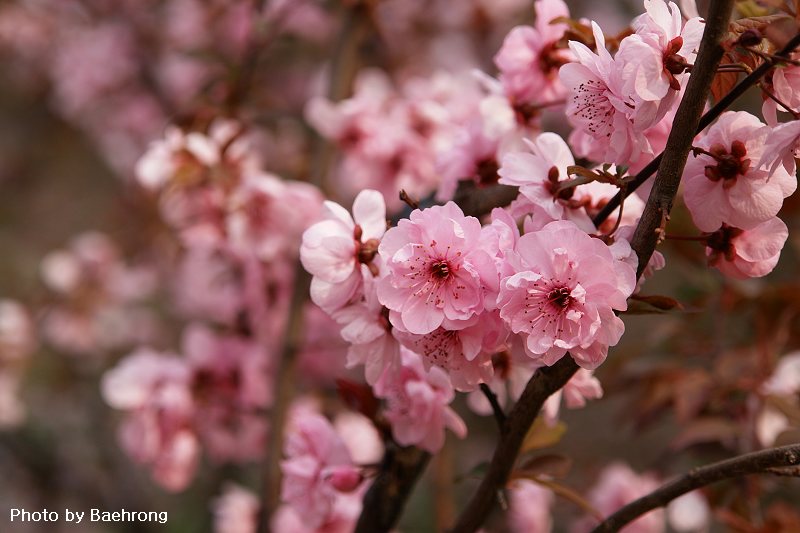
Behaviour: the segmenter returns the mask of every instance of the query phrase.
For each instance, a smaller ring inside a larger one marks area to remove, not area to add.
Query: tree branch
[[[503,428],[506,421],[506,416],[501,405],[499,403],[497,396],[486,383],[480,383],[480,389],[489,402],[496,420],[500,428]]]
[[[709,125],[749,89],[756,85],[760,80],[764,76],[775,66],[776,62],[764,62],[730,91],[702,116],[695,131],[699,133]],[[598,214],[595,219],[595,224],[599,225],[598,220],[604,220],[619,207],[622,196],[626,197],[632,193],[656,172],[664,155],[663,151],[640,171],[636,175],[629,183],[626,191],[621,191],[612,198],[608,203]],[[800,34],[796,34],[775,56],[788,57],[800,44]]]
[[[800,443],[787,446],[750,453],[692,470],[686,474],[666,484],[649,494],[624,506],[597,526],[591,533],[604,533],[615,532],[649,511],[666,505],[673,500],[693,490],[722,480],[760,473],[764,473],[776,468],[800,465]]]
[[[701,44],[684,96],[678,108],[663,155],[659,162],[657,178],[631,242],[631,246],[638,255],[637,277],[641,276],[656,246],[660,236],[659,232],[669,216],[673,203],[695,134],[700,124],[700,117],[708,97],[712,81],[716,74],[716,68],[722,58],[724,51],[720,43],[727,32],[733,6],[733,0],[718,0],[711,3]]]
[[[638,279],[655,248],[658,238],[656,230],[671,208],[698,123],[723,51],[719,43],[727,30],[734,0],[720,0],[712,2],[695,66],[676,114],[675,125],[668,139],[655,184],[631,243],[639,259]],[[472,533],[480,527],[495,505],[498,492],[504,489],[526,433],[548,396],[563,387],[579,368],[571,357],[565,356],[553,366],[540,368],[532,378],[519,400],[510,413],[487,473],[476,493],[467,505],[452,533]],[[598,216],[597,225],[603,222],[612,210]]]

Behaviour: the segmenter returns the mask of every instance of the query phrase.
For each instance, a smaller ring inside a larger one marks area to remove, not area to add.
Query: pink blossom
[[[233,483],[227,483],[223,489],[223,493],[215,499],[212,505],[214,516],[214,533],[256,533],[258,524],[260,504],[257,496],[251,491]]]
[[[613,311],[627,309],[626,299],[633,291],[635,284],[635,270],[628,264],[615,260],[607,245],[587,235],[569,221],[551,222],[541,230],[523,235],[517,244],[516,253],[510,257],[516,273],[502,280],[498,302],[501,316],[513,332],[524,336],[526,350],[531,357],[550,366],[569,352],[578,364],[588,369],[596,368],[604,361],[608,348],[618,343],[625,326]]]
[[[577,147],[590,144],[593,150],[602,155],[601,161],[625,164],[650,149],[647,140],[640,132],[657,122],[658,103],[638,100],[628,85],[631,81],[626,78],[624,57],[617,62],[606,49],[603,33],[597,24],[592,23],[597,49],[597,55],[581,43],[570,41],[570,47],[578,61],[569,63],[561,67],[559,75],[568,92],[568,98],[566,112],[568,120],[576,128],[570,136],[571,145]],[[584,156],[583,150],[578,150],[578,155]],[[585,141],[578,140],[576,136],[583,137]]]
[[[322,416],[306,409],[294,411],[284,448],[285,458],[281,464],[283,476],[281,495],[282,500],[290,505],[299,515],[303,523],[311,529],[319,527],[329,519],[337,496],[337,490],[331,483],[330,474],[339,468],[352,466],[352,461],[346,446],[329,422]]]
[[[473,391],[479,384],[488,382],[493,374],[492,355],[503,347],[507,332],[496,311],[487,311],[468,320],[450,323],[447,329],[440,327],[432,332],[422,335],[417,335],[396,330],[395,335],[404,345],[422,356],[426,369],[435,366],[446,370],[455,389],[459,391]]]
[[[467,430],[465,423],[449,406],[455,395],[447,375],[440,367],[432,367],[426,373],[420,356],[401,346],[401,367],[388,369],[374,388],[377,397],[385,399],[388,405],[385,414],[391,425],[394,438],[402,446],[415,445],[432,453],[436,452],[444,445],[446,427],[462,439],[466,436]]]
[[[341,337],[351,344],[347,356],[347,367],[351,368],[363,364],[365,368],[365,378],[370,385],[374,385],[387,368],[399,365],[399,344],[391,333],[391,327],[386,308],[382,306],[378,299],[376,281],[364,271],[364,288],[362,300],[339,309],[332,316],[342,326]],[[368,267],[362,265],[362,271]]]
[[[797,90],[800,85],[800,66],[794,65],[786,65],[773,70],[772,75],[767,77],[767,81],[771,84],[770,90],[776,97],[793,111],[800,111],[800,91]],[[773,126],[778,125],[777,115],[777,111],[787,112],[783,105],[779,104],[771,98],[766,97],[762,106],[762,113],[768,125]],[[800,53],[794,52],[789,58],[796,60],[800,59]]]
[[[687,77],[684,73],[686,65],[693,62],[704,28],[704,22],[698,18],[691,18],[684,26],[680,11],[674,3],[663,0],[644,0],[646,13],[635,18],[632,25],[636,33],[622,40],[616,59],[625,61],[630,66],[626,74],[636,95],[643,100],[661,102],[657,120],[661,118],[666,111],[672,104],[681,88],[682,81]]]
[[[519,479],[512,482],[510,486],[509,526],[511,533],[549,533],[552,529],[552,508],[555,499],[553,493],[535,482],[524,479]]]
[[[297,375],[300,381],[304,384],[317,387],[330,387],[336,379],[344,375],[345,361],[349,343],[341,337],[339,326],[333,318],[316,305],[308,302],[304,307],[303,319],[304,333],[302,344],[297,355]]]
[[[101,382],[103,397],[111,407],[129,412],[120,429],[119,436],[121,445],[132,458],[150,469],[155,480],[167,490],[180,491],[188,485],[197,467],[201,448],[191,425],[195,407],[191,396],[189,381],[189,369],[181,360],[173,356],[160,354],[149,349],[139,349],[106,373]]]
[[[619,227],[613,236],[613,241],[609,246],[615,259],[628,264],[632,269],[636,270],[638,263],[638,257],[629,244],[632,239],[635,231],[635,225],[625,226]],[[634,293],[638,292],[645,281],[653,276],[655,272],[664,268],[666,264],[665,258],[662,253],[656,250],[652,255],[638,280]]]
[[[336,415],[333,424],[336,431],[346,445],[355,464],[366,465],[378,463],[383,456],[384,450],[383,440],[372,421],[362,414],[350,411],[345,411]]]
[[[564,191],[559,190],[559,183],[569,180],[568,167],[576,163],[565,141],[557,133],[541,133],[533,142],[528,143],[529,151],[508,153],[503,158],[499,173],[501,177],[500,183],[520,187],[520,194],[526,201],[516,203],[516,207],[512,204],[512,212],[518,215],[526,211],[532,212],[535,223],[539,227],[556,220],[570,220],[586,231],[593,231],[594,227],[585,210],[582,202],[574,198],[575,190],[571,188]]]
[[[749,230],[775,216],[781,208],[784,198],[793,193],[797,186],[797,180],[788,174],[783,167],[778,167],[773,174],[756,166],[764,152],[765,142],[770,130],[754,116],[746,112],[729,112],[724,113],[694,145],[702,151],[689,159],[683,172],[684,199],[695,223],[700,230],[708,232],[716,231],[723,223],[742,229]]]
[[[658,481],[652,474],[637,474],[627,465],[617,462],[606,467],[601,473],[600,477],[588,494],[588,499],[595,509],[603,516],[608,516],[625,505],[655,490],[659,485]],[[632,533],[662,533],[665,529],[663,509],[650,512],[626,526],[626,531]],[[588,531],[593,528],[589,525],[594,521],[585,520],[576,530],[581,531]]]
[[[416,334],[429,333],[448,321],[466,320],[483,311],[487,303],[491,303],[491,293],[496,290],[497,278],[494,262],[481,247],[481,224],[475,217],[466,217],[454,202],[412,212],[409,219],[400,220],[398,226],[387,231],[379,247],[379,251],[388,272],[378,283],[378,294],[380,302],[391,310],[390,318],[395,326]]]
[[[726,275],[734,278],[741,279],[764,276],[774,269],[780,257],[780,253],[788,237],[788,229],[781,219],[774,217],[749,230],[743,230],[725,225],[708,237],[706,251],[710,265],[716,268]]]
[[[514,28],[507,34],[501,48],[494,58],[495,63],[500,71],[500,80],[507,96],[516,106],[549,103],[563,98],[565,92],[557,74],[560,66],[573,60],[574,56],[569,50],[559,47],[558,44],[568,26],[564,22],[552,23],[555,19],[562,17],[569,18],[569,9],[562,0],[537,0],[534,5],[536,17],[534,26],[519,26]]]
[[[303,235],[303,241],[300,251],[303,265],[313,276],[311,294],[313,301],[329,313],[341,308],[357,296],[364,285],[361,264],[369,265],[376,275],[378,269],[372,262],[377,252],[379,243],[386,230],[386,210],[382,195],[375,190],[365,190],[358,195],[353,205],[353,217],[337,203],[325,201],[326,219],[311,226]]]
[[[567,383],[563,388],[552,395],[547,399],[543,407],[543,412],[548,422],[553,423],[557,421],[562,399],[568,408],[572,409],[583,408],[586,404],[586,400],[603,398],[603,390],[600,381],[594,376],[592,371],[581,368],[576,373]]]
[[[767,169],[770,175],[774,174],[778,170],[780,164],[792,176],[796,176],[796,159],[800,157],[800,120],[794,120],[789,122],[778,125],[769,133],[766,140],[761,158],[758,163],[757,167]]]
[[[712,521],[712,512],[707,501],[701,491],[697,490],[685,494],[675,499],[667,505],[666,510],[667,520],[671,528],[680,533],[704,533],[709,531]]]
[[[22,360],[32,352],[36,344],[34,326],[30,316],[21,304],[13,300],[0,298],[0,368],[18,361]]]

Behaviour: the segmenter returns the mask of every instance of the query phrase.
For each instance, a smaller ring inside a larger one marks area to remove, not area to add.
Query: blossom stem
[[[776,473],[774,469],[790,466],[789,471],[800,464],[800,443],[786,446],[750,453],[691,470],[686,474],[662,486],[649,494],[626,505],[600,523],[591,533],[607,533],[619,531],[623,527],[651,510],[664,506],[684,494],[719,481],[759,473]]]
[[[775,67],[777,61],[768,61],[763,63],[722,98],[707,112],[702,116],[696,131],[698,133],[704,129],[714,121],[744,93],[759,82],[763,76]],[[630,183],[627,191],[617,193],[595,217],[595,224],[604,220],[618,207],[622,196],[627,196],[633,192],[656,172],[665,152],[662,152],[636,174],[635,178]],[[780,59],[784,58],[794,51],[800,44],[800,33],[797,33],[775,56]]]
[[[788,105],[774,94],[771,90],[769,90],[763,82],[758,84],[764,94],[765,94],[792,115],[796,119],[800,119],[800,112],[794,110]]]
[[[480,383],[480,389],[489,402],[499,427],[502,428],[506,420],[506,416],[502,408],[499,403],[497,396],[486,383]]]

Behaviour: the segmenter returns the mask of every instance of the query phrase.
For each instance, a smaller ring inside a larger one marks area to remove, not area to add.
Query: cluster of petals
[[[788,229],[785,223],[778,217],[773,217],[748,230],[744,230],[728,226],[724,224],[721,228],[707,237],[706,254],[710,265],[716,268],[726,276],[738,279],[744,279],[764,276],[771,272],[777,264],[784,245],[788,237]]]
[[[345,443],[328,420],[308,407],[303,406],[295,409],[292,413],[284,446],[285,459],[280,463],[283,474],[281,497],[297,514],[308,529],[313,530],[329,521],[340,493],[348,493],[357,489],[363,479],[358,469],[353,463],[351,456]]]
[[[563,388],[552,395],[546,400],[543,406],[543,414],[548,422],[552,423],[556,422],[562,401],[564,402],[567,408],[572,409],[583,408],[586,404],[587,400],[602,398],[603,394],[602,386],[599,380],[594,376],[592,371],[581,367]]]
[[[379,301],[389,309],[392,324],[401,330],[416,334],[425,334],[457,321],[467,320],[484,311],[491,302],[497,287],[497,274],[494,261],[481,245],[482,228],[477,218],[465,216],[456,203],[450,202],[445,205],[412,212],[409,219],[404,219],[384,234],[379,249],[386,270],[378,284]]]
[[[449,405],[453,401],[455,394],[447,374],[444,370],[435,366],[426,371],[420,356],[401,346],[401,368],[387,370],[373,389],[377,397],[385,399],[387,403],[385,415],[391,425],[394,439],[403,446],[414,445],[433,453],[437,452],[444,445],[445,429],[449,428],[457,437],[464,438],[468,432],[464,422]]]
[[[770,131],[758,118],[744,111],[734,112],[730,111],[722,114],[718,120],[695,144],[695,155],[690,157],[684,170],[684,200],[695,224],[701,231],[714,232],[724,224],[744,230],[749,230],[777,215],[785,198],[794,192],[797,186],[797,179],[790,175],[783,166],[776,166],[772,172],[758,166],[765,149],[765,143]]]
[[[514,272],[501,280],[498,302],[501,316],[513,333],[523,336],[525,349],[531,358],[551,366],[568,352],[583,368],[594,369],[605,360],[608,348],[616,344],[624,331],[624,325],[614,312],[627,309],[627,299],[632,293],[636,284],[635,269],[628,263],[616,259],[607,245],[601,241],[593,238],[568,221],[556,221],[545,226],[540,230],[523,235],[507,259]]]

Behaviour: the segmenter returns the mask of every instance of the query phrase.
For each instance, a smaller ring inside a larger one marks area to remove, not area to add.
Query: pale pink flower
[[[630,243],[635,231],[635,225],[625,226],[619,227],[613,236],[613,241],[609,246],[615,259],[628,264],[632,269],[636,270],[638,263],[638,257],[630,245]],[[656,250],[651,256],[646,266],[638,280],[634,293],[638,292],[645,281],[653,276],[655,272],[664,268],[666,264],[665,259],[662,253]]]
[[[450,323],[447,329],[440,327],[432,332],[422,335],[417,335],[396,330],[394,334],[408,348],[422,356],[426,369],[436,366],[446,371],[455,389],[464,392],[475,390],[480,384],[488,382],[493,374],[492,355],[503,347],[508,333],[498,315],[495,311],[488,311],[464,321]]]
[[[385,415],[391,425],[394,438],[401,446],[415,445],[434,454],[443,446],[445,438],[445,429],[448,428],[460,438],[466,437],[467,428],[464,422],[449,406],[455,397],[455,393],[446,373],[440,367],[432,367],[426,373],[420,356],[401,346],[401,355],[402,365],[398,368],[388,368],[374,388],[377,397],[385,399],[387,403]]]
[[[613,311],[627,309],[627,301],[635,286],[635,271],[629,264],[615,259],[607,245],[581,231],[570,221],[551,222],[541,230],[523,235],[517,244],[516,253],[508,258],[517,273],[502,279],[498,301],[501,316],[513,332],[524,336],[526,350],[531,357],[551,366],[568,352],[582,366],[588,369],[596,368],[604,361],[609,347],[616,344],[624,331],[624,325]]]
[[[364,283],[361,264],[369,266],[374,274],[378,273],[377,266],[373,263],[380,241],[386,230],[386,210],[382,195],[375,190],[363,190],[353,203],[353,216],[337,203],[325,201],[326,219],[313,225],[304,233],[300,253],[301,260],[306,270],[314,276],[311,287],[311,297],[315,303],[330,313],[344,306],[358,295]]]
[[[701,491],[697,490],[685,494],[675,499],[666,506],[666,510],[667,520],[671,528],[680,533],[704,533],[710,530],[712,519],[712,511]]]
[[[788,229],[783,221],[776,216],[748,230],[743,230],[725,225],[709,236],[706,242],[706,254],[710,265],[716,268],[726,275],[738,279],[742,279],[765,276],[774,269],[780,257],[781,251],[788,237]]]
[[[533,4],[536,15],[534,26],[517,26],[508,33],[501,48],[495,56],[494,61],[500,71],[500,80],[506,94],[515,106],[549,103],[563,98],[565,90],[558,77],[558,69],[562,65],[575,59],[573,55],[568,49],[559,48],[558,44],[568,26],[564,22],[552,23],[555,19],[562,17],[569,18],[569,9],[563,0],[538,0]]]
[[[794,65],[785,65],[773,70],[770,76],[767,77],[767,81],[771,84],[770,90],[778,99],[789,107],[792,111],[796,111],[800,110],[800,89],[800,66]],[[786,112],[787,110],[781,105],[771,98],[766,97],[762,106],[762,113],[766,121],[771,126],[778,126],[777,111]],[[795,52],[789,56],[795,60],[800,59],[800,53]]]
[[[627,504],[655,490],[659,485],[657,478],[651,474],[638,474],[625,464],[617,462],[605,467],[597,482],[587,495],[588,499],[595,509],[603,516],[608,516]],[[652,511],[632,522],[626,528],[626,532],[635,533],[662,533],[665,529],[663,510]],[[580,532],[592,530],[594,521],[585,520],[575,528]]]
[[[30,316],[21,304],[13,300],[0,298],[0,368],[24,359],[32,352],[36,344],[34,326]]]
[[[601,155],[600,160],[620,164],[627,164],[641,153],[650,150],[647,140],[640,132],[657,122],[658,103],[643,101],[635,96],[627,85],[631,82],[626,78],[626,63],[622,60],[616,61],[606,49],[603,33],[597,24],[592,23],[597,49],[596,54],[583,44],[571,40],[569,44],[578,61],[561,66],[559,75],[568,92],[566,113],[569,122],[576,128],[570,136],[570,144],[576,148],[589,145],[593,151]],[[582,150],[577,150],[578,155],[588,155]],[[575,139],[582,136],[585,140]]]
[[[774,174],[778,169],[780,164],[792,177],[797,174],[796,159],[800,157],[800,120],[793,120],[786,123],[780,124],[771,130],[765,142],[762,156],[758,163],[757,167],[767,169],[770,174]]]
[[[0,429],[4,429],[11,428],[20,424],[24,421],[27,413],[26,407],[20,396],[20,391],[22,383],[22,377],[19,373],[5,369],[0,368]]]
[[[539,135],[532,142],[528,142],[528,151],[512,152],[504,156],[499,171],[500,183],[520,187],[520,193],[526,201],[518,202],[510,208],[516,216],[530,211],[539,227],[556,220],[570,220],[586,231],[593,231],[594,227],[584,208],[583,202],[575,198],[575,188],[559,191],[559,184],[570,179],[567,169],[576,163],[566,143],[558,134],[547,132]]]
[[[176,491],[184,489],[192,479],[199,460],[200,446],[192,427],[195,406],[191,396],[188,367],[177,357],[166,355],[144,348],[133,353],[104,375],[101,382],[103,397],[111,407],[129,412],[119,431],[120,444],[132,458],[150,469],[155,480],[166,489]]]
[[[246,304],[242,276],[243,266],[233,255],[222,250],[206,247],[190,247],[181,259],[174,277],[173,297],[175,305],[180,314],[189,318],[200,318],[226,324],[234,324]]]
[[[330,475],[340,467],[352,468],[352,461],[347,448],[330,423],[325,417],[307,409],[297,409],[292,415],[284,448],[285,458],[281,464],[283,475],[281,494],[281,499],[292,507],[300,516],[304,525],[312,529],[320,527],[330,518],[338,492],[331,482]]]
[[[708,232],[716,231],[723,223],[745,230],[751,229],[775,216],[783,205],[783,199],[793,193],[797,186],[797,180],[780,166],[771,174],[757,165],[764,152],[765,142],[770,130],[754,116],[746,112],[729,112],[723,114],[694,145],[704,151],[689,159],[683,173],[684,199],[695,223],[700,230]]]
[[[336,415],[333,424],[336,431],[346,445],[355,464],[364,465],[375,464],[379,462],[383,456],[384,450],[383,440],[372,421],[362,414],[350,411],[345,411]]]
[[[524,479],[513,480],[509,488],[510,501],[508,518],[510,531],[514,533],[549,533],[552,529],[552,513],[551,509],[555,500],[554,495],[551,491],[532,481]]]
[[[351,368],[363,364],[367,383],[374,386],[387,367],[399,366],[399,344],[391,333],[392,328],[388,316],[388,311],[378,300],[376,281],[373,277],[364,271],[364,287],[362,300],[344,307],[333,313],[332,317],[342,326],[341,337],[351,345],[348,350],[346,367]],[[362,265],[362,270],[366,271],[367,267]]]
[[[283,505],[278,508],[271,520],[272,531],[283,533],[352,533],[362,510],[362,497],[358,492],[348,494],[339,494],[334,501],[333,506],[325,522],[315,527],[310,527],[305,518],[298,510],[289,505]]]
[[[600,381],[593,375],[593,371],[580,368],[563,388],[550,396],[546,401],[543,407],[543,413],[548,422],[553,424],[557,421],[562,399],[569,409],[576,409],[584,407],[587,400],[603,398],[603,390]]]
[[[667,108],[672,105],[685,78],[685,65],[693,63],[704,29],[704,22],[698,18],[693,18],[684,23],[679,9],[674,3],[663,0],[645,0],[644,5],[647,12],[635,18],[632,23],[635,33],[622,40],[615,59],[625,61],[628,66],[626,73],[631,88],[641,100],[661,102],[657,120],[664,116]]]
[[[227,483],[223,489],[223,493],[213,501],[212,506],[214,517],[214,533],[256,533],[258,525],[260,503],[258,497],[251,491],[233,483]]]
[[[454,202],[412,212],[409,219],[400,220],[398,226],[387,231],[378,249],[388,273],[378,282],[378,294],[380,302],[392,311],[390,317],[394,325],[412,333],[421,334],[429,333],[449,321],[466,320],[483,311],[487,304],[491,304],[491,294],[496,291],[497,277],[494,263],[488,253],[481,248],[481,224],[475,217],[466,217]]]

